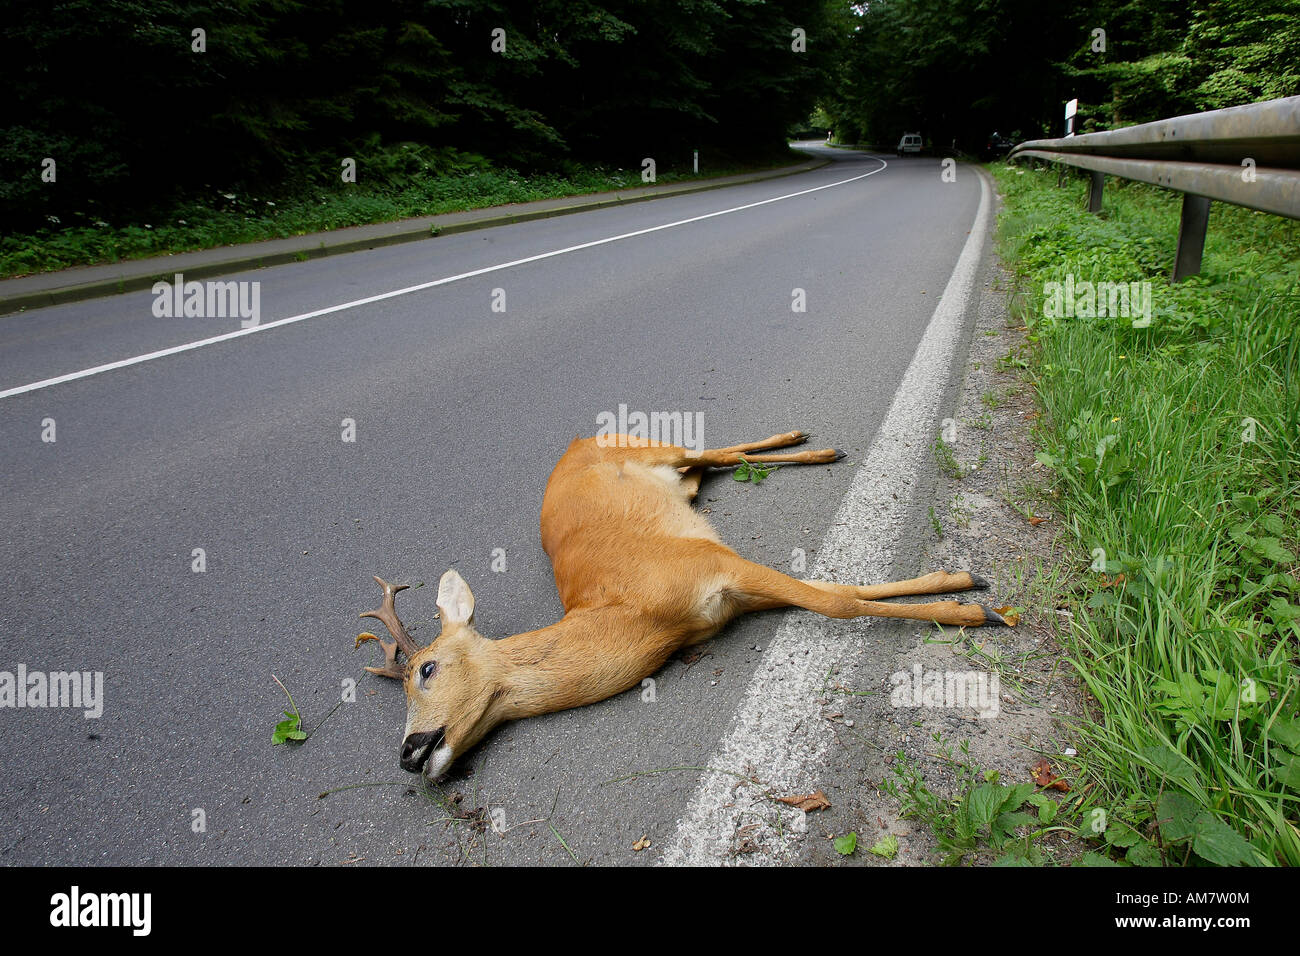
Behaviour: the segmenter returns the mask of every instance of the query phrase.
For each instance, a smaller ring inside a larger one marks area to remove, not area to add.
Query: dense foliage
[[[0,211],[22,226],[69,215],[163,208],[184,194],[274,183],[301,187],[339,184],[342,159],[355,158],[358,182],[407,182],[411,176],[463,172],[486,163],[529,171],[566,172],[565,162],[599,160],[634,169],[649,156],[661,164],[689,162],[692,148],[721,148],[734,158],[784,148],[786,127],[804,121],[825,77],[816,50],[827,42],[827,4],[821,0],[500,0],[69,0],[58,3],[9,3],[0,25],[0,69],[7,100],[0,135]],[[57,191],[39,177],[44,158],[56,159]],[[794,28],[805,31],[807,51],[792,50]],[[195,29],[204,30],[204,52],[195,51]]]
[[[1063,102],[1079,98],[1078,130],[1105,129],[1187,113],[1300,94],[1300,0],[945,0],[870,0],[853,14],[831,91],[823,101],[825,121],[843,141],[894,144],[902,131],[920,131],[938,149],[982,150],[994,130],[1021,139],[1064,135]]]
[[[185,202],[220,202],[219,194],[253,191],[289,199],[340,187],[343,158],[357,161],[357,184],[406,189],[414,179],[491,168],[570,175],[584,163],[634,169],[648,156],[665,168],[689,162],[692,149],[707,150],[715,165],[751,161],[780,148],[787,131],[809,128],[810,112],[842,140],[894,144],[902,131],[920,131],[935,149],[979,152],[993,130],[1024,137],[1060,132],[1062,101],[1078,96],[1082,128],[1099,128],[1300,92],[1300,0],[561,0],[66,0],[33,4],[5,0],[0,25],[0,74],[6,94],[0,133],[0,213],[10,234],[131,219],[136,226]],[[41,180],[45,160],[55,160],[58,189]]]

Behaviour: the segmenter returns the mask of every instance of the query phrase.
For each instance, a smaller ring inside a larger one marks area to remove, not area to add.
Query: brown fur
[[[565,616],[555,625],[497,640],[484,639],[472,626],[473,595],[455,571],[448,571],[439,586],[442,632],[433,643],[413,654],[403,673],[394,663],[395,645],[386,644],[390,666],[372,671],[404,679],[408,702],[407,739],[440,730],[454,760],[502,722],[593,703],[640,684],[680,648],[709,638],[738,613],[794,605],[832,617],[885,616],[969,626],[1004,622],[980,605],[945,601],[923,604],[890,604],[879,598],[958,591],[982,585],[968,573],[935,572],[916,579],[873,586],[801,581],[745,559],[723,544],[706,519],[691,507],[705,467],[732,467],[742,460],[825,464],[843,457],[833,449],[771,455],[746,453],[802,443],[807,438],[797,430],[754,443],[694,454],[681,447],[621,436],[573,440],[548,481],[541,511],[541,539],[552,565]],[[426,681],[419,672],[426,661],[436,661],[436,672]]]

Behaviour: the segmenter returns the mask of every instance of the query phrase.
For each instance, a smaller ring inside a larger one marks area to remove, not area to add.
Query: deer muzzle
[[[442,741],[445,734],[445,727],[431,732],[409,734],[402,745],[400,761],[402,768],[412,773],[420,773],[423,769],[430,756]]]

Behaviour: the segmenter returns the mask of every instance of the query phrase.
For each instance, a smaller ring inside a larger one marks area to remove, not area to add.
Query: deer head
[[[501,720],[492,709],[502,686],[490,642],[473,628],[474,596],[457,571],[448,569],[439,582],[437,605],[443,629],[433,642],[421,649],[410,637],[395,611],[395,594],[408,586],[395,586],[375,577],[385,592],[382,608],[361,615],[382,621],[396,641],[391,643],[366,632],[357,637],[357,646],[371,639],[379,642],[385,653],[385,667],[366,667],[367,671],[403,681],[407,700],[407,717],[400,752],[401,767],[434,780],[447,770],[453,761],[476,743]],[[407,659],[404,667],[395,660],[399,649]]]

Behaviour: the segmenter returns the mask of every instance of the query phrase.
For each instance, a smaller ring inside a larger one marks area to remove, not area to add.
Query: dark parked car
[[[1017,144],[1013,138],[1004,136],[995,130],[988,138],[984,151],[985,158],[989,160],[1000,158]]]

